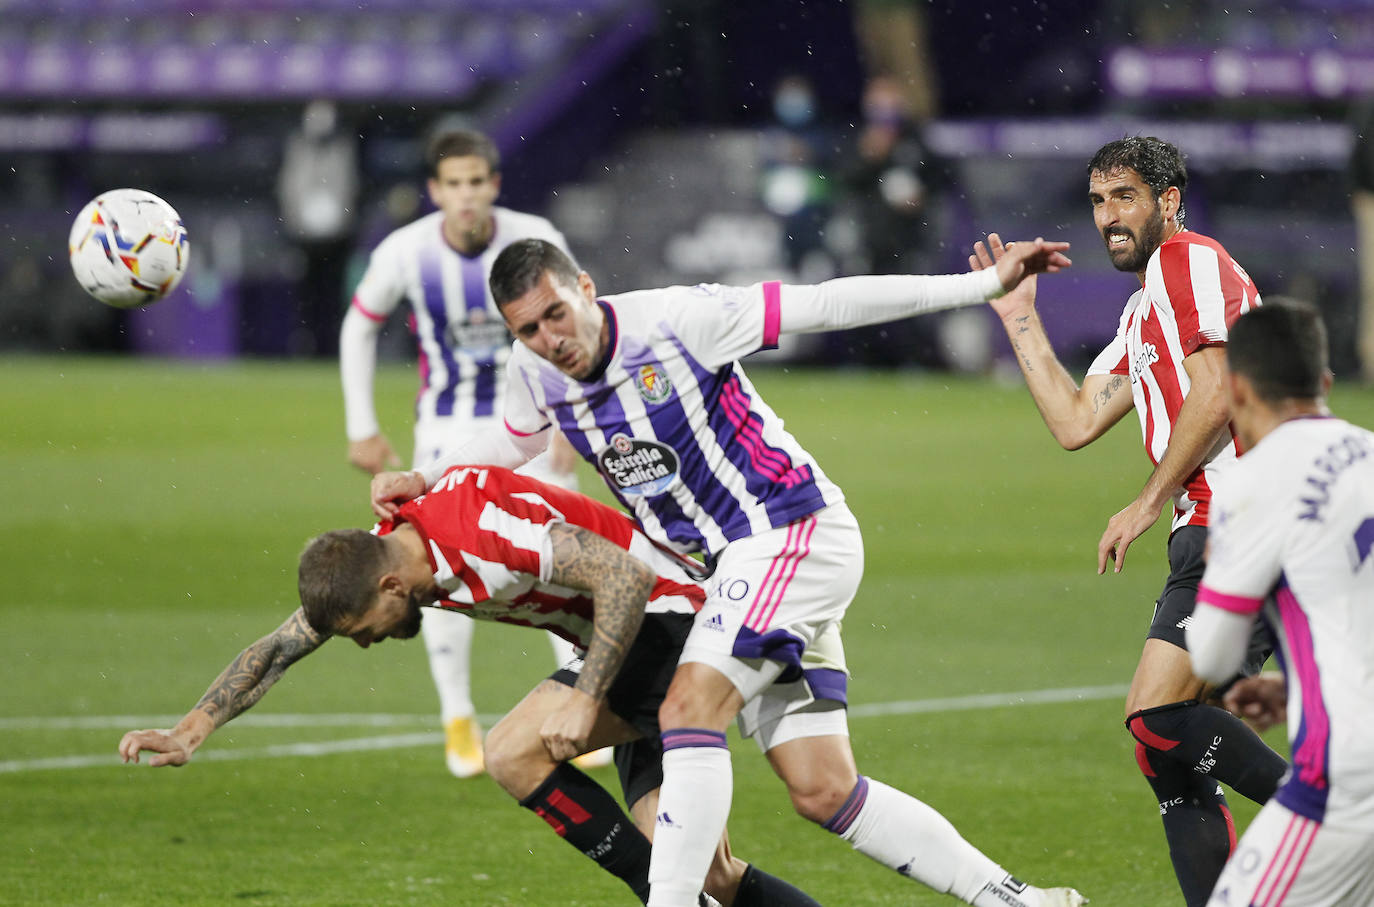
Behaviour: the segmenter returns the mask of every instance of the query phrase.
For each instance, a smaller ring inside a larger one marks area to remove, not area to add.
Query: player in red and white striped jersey
[[[1153,137],[1128,137],[1103,146],[1089,164],[1089,195],[1095,222],[1115,268],[1136,274],[1142,286],[1126,303],[1115,338],[1094,361],[1080,387],[1059,362],[1035,310],[1035,282],[1031,280],[991,304],[1002,319],[1032,395],[1051,433],[1064,447],[1075,450],[1097,439],[1135,407],[1153,472],[1136,498],[1110,519],[1098,546],[1098,572],[1123,569],[1127,548],[1156,522],[1164,505],[1173,504],[1168,550],[1169,571],[1126,702],[1127,725],[1137,742],[1137,761],[1158,798],[1176,875],[1190,907],[1204,904],[1235,842],[1234,825],[1217,779],[1260,803],[1270,798],[1286,766],[1250,728],[1222,709],[1203,703],[1212,691],[1192,673],[1185,638],[1201,577],[1212,478],[1235,460],[1238,450],[1230,429],[1225,385],[1225,347],[1230,323],[1261,302],[1253,282],[1217,241],[1183,228],[1183,196],[1188,174],[1177,147]],[[1005,251],[994,235],[970,257],[974,266],[990,267]],[[1265,633],[1257,631],[1245,670],[1257,671],[1271,647]]]
[[[299,576],[302,606],[273,633],[245,649],[173,729],[130,731],[119,743],[122,757],[136,761],[141,750],[154,751],[152,765],[183,765],[211,732],[256,703],[289,666],[337,634],[366,648],[387,638],[411,638],[420,631],[423,607],[457,610],[474,617],[551,630],[581,649],[582,654],[540,684],[491,730],[488,740],[488,769],[494,780],[574,846],[647,900],[650,844],[662,774],[657,714],[705,591],[690,575],[700,565],[653,545],[625,515],[576,493],[500,468],[458,467],[447,473],[430,493],[401,507],[396,518],[374,528],[330,531],[313,540],[302,555]],[[732,856],[723,838],[705,887],[720,902],[738,907],[817,907],[806,893]],[[632,823],[610,793],[568,761],[581,753],[621,743],[621,784],[636,820]],[[780,722],[806,719],[801,705]]]

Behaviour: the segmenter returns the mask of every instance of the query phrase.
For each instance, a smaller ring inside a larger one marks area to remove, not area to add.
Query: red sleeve
[[[1160,247],[1160,268],[1166,296],[1174,313],[1180,345],[1185,357],[1205,346],[1226,343],[1229,325],[1254,302],[1257,295],[1248,277],[1219,245],[1204,237],[1197,237],[1192,241],[1169,241]]]

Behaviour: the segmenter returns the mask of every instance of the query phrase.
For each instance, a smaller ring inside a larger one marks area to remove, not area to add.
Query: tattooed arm
[[[309,625],[301,609],[297,609],[280,627],[243,650],[223,671],[192,709],[171,730],[139,730],[126,733],[117,748],[124,762],[139,762],[139,751],[146,750],[156,753],[149,761],[153,766],[186,764],[192,754],[213,731],[254,705],[291,665],[323,644],[329,637],[317,634]]]
[[[1068,450],[1079,449],[1099,437],[1134,407],[1129,380],[1122,375],[1090,375],[1079,387],[1055,354],[1035,307],[1036,281],[1033,277],[1022,281],[1015,289],[989,303],[1002,321],[1030,392],[1047,426],[1057,441]],[[979,242],[969,260],[974,269],[989,267],[1006,253],[997,234],[990,234],[987,246]]]
[[[549,717],[540,732],[553,759],[565,760],[583,752],[604,698],[642,624],[645,607],[657,578],[653,570],[623,549],[592,531],[559,523],[550,528],[553,550],[552,582],[592,593],[595,611],[593,633],[569,707]]]

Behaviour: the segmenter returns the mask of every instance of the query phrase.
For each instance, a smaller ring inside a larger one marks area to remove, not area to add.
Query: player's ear
[[[1328,397],[1334,382],[1334,375],[1331,370],[1327,369],[1323,371],[1321,382],[1321,395],[1323,398]]]
[[[399,574],[392,572],[386,572],[379,577],[377,587],[380,595],[391,595],[405,598],[409,592]]]
[[[580,271],[578,277],[578,289],[582,296],[590,302],[595,302],[596,298],[596,288],[593,280],[589,274],[585,271]]]
[[[440,207],[439,190],[440,186],[436,178],[431,177],[426,182],[428,196],[431,202],[436,207]]]
[[[1164,221],[1175,221],[1181,204],[1181,192],[1176,186],[1170,186],[1161,194],[1159,202]]]
[[[491,175],[491,181],[494,191],[494,197],[499,197],[501,186],[501,172],[497,172]]]

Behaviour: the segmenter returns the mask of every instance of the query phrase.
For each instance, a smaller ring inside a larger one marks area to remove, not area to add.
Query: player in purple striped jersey
[[[372,474],[400,463],[376,418],[373,395],[377,337],[388,316],[404,301],[412,307],[411,326],[418,346],[421,387],[415,403],[414,466],[422,469],[498,419],[511,340],[488,290],[487,276],[498,253],[516,239],[543,238],[567,252],[565,238],[548,220],[495,205],[501,180],[499,151],[488,137],[474,131],[456,130],[438,133],[427,148],[428,193],[437,210],[389,234],[373,252],[341,329],[340,354],[350,462]],[[444,613],[424,624],[424,637],[446,732],[446,758],[450,771],[462,778],[483,770],[481,736],[470,691],[471,622]],[[565,487],[575,487],[573,454],[562,440],[525,468],[527,473]],[[565,642],[550,634],[556,662],[564,663],[573,655]]]
[[[754,737],[786,785],[797,812],[849,840],[856,849],[899,872],[979,907],[1037,907],[1080,904],[1081,896],[1069,889],[1044,890],[1018,881],[963,839],[944,817],[911,796],[858,774],[847,738],[844,655],[837,629],[862,575],[862,538],[842,494],[759,396],[736,360],[793,333],[855,327],[983,301],[1015,286],[1025,275],[1067,267],[1066,243],[1023,242],[991,272],[936,277],[900,276],[842,278],[815,286],[677,287],[598,298],[592,279],[550,243],[533,240],[508,247],[493,266],[492,292],[516,338],[505,410],[506,431],[485,435],[460,451],[466,461],[514,465],[539,452],[556,426],[591,463],[652,538],[681,552],[704,552],[714,567],[705,605],[696,618],[660,714],[664,772],[651,868],[651,905],[694,904],[731,802],[731,763],[724,730],[738,716],[744,735]],[[374,478],[373,506],[388,516],[398,500],[423,493],[439,474],[429,470]]]
[[[1274,303],[1241,316],[1232,328],[1227,348],[1229,412],[1247,450],[1216,488],[1207,562],[1186,640],[1196,674],[1215,683],[1231,678],[1242,662],[1253,623],[1262,617],[1278,636],[1278,655],[1287,680],[1292,764],[1277,791],[1250,825],[1226,865],[1208,901],[1209,907],[1252,905],[1298,907],[1360,907],[1374,903],[1374,736],[1369,719],[1374,707],[1374,433],[1331,416],[1324,400],[1330,387],[1325,332],[1317,311],[1305,305]],[[1228,703],[1264,680],[1256,677],[1228,695]]]

